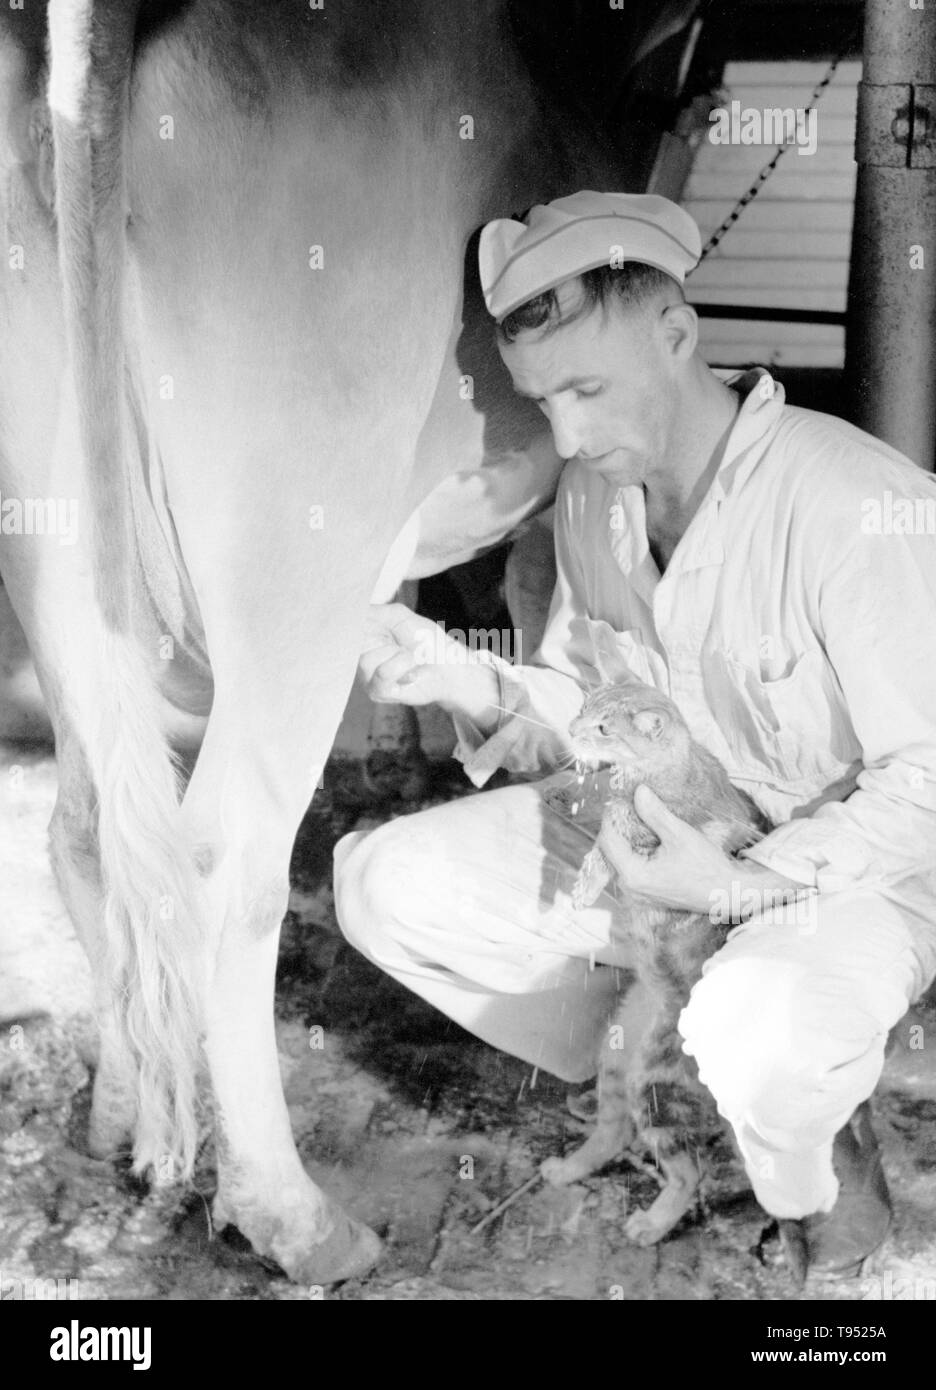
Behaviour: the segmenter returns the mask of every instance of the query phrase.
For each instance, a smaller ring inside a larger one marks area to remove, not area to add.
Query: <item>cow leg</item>
[[[475,413],[459,396],[457,372],[440,373],[458,320],[463,232],[474,216],[451,172],[451,142],[433,140],[426,160],[421,120],[391,129],[356,112],[353,142],[327,91],[285,88],[266,119],[246,115],[239,95],[186,50],[183,26],[153,42],[135,73],[129,166],[146,174],[131,177],[131,252],[139,289],[142,378],[179,546],[198,605],[214,679],[214,701],[203,746],[182,806],[187,836],[203,872],[215,966],[206,1004],[206,1046],[217,1110],[219,1163],[217,1210],[300,1282],[319,1284],[366,1269],[377,1255],[376,1237],[346,1219],[304,1172],[295,1148],[279,1077],[272,1008],[278,927],[286,905],[288,863],[294,835],[324,766],[353,678],[368,603],[393,536],[454,461],[435,447],[413,462],[435,393]],[[180,158],[153,158],[152,133],[167,110],[191,137],[176,143]],[[346,190],[359,184],[372,190],[380,227],[357,215]],[[406,263],[421,267],[416,291],[409,273],[382,249],[405,248]],[[310,240],[326,253],[321,269],[309,259]],[[163,377],[173,383],[172,401],[156,397]],[[192,33],[205,7],[191,10]]]
[[[214,1213],[219,1224],[235,1223],[261,1254],[271,1256],[298,1282],[322,1284],[364,1272],[376,1260],[380,1243],[368,1229],[352,1221],[318,1189],[305,1172],[296,1150],[280,1078],[274,1026],[273,997],[280,924],[287,905],[289,855],[296,828],[295,810],[287,815],[249,764],[249,756],[226,729],[220,729],[198,765],[214,781],[224,763],[228,772],[219,814],[221,823],[242,825],[245,811],[255,818],[253,833],[227,835],[207,883],[213,918],[220,931],[206,1014],[206,1044],[218,1124],[218,1189]]]
[[[267,881],[241,919],[226,918],[208,1007],[207,1048],[218,1119],[218,1187],[213,1213],[218,1224],[234,1223],[249,1239],[258,1253],[274,1258],[296,1282],[319,1285],[365,1273],[377,1260],[381,1241],[365,1226],[350,1219],[306,1174],[296,1151],[280,1080],[272,1004],[280,923],[286,907],[288,850],[281,846],[279,874],[273,874],[271,865],[261,868],[258,857],[218,876],[223,893],[244,901],[253,887]]]
[[[296,1282],[317,1285],[363,1273],[375,1262],[381,1244],[369,1229],[349,1219],[307,1176],[295,1147],[280,1078],[273,1014],[274,981],[280,926],[288,901],[288,865],[297,827],[310,801],[352,678],[367,594],[357,594],[361,623],[348,623],[346,598],[339,613],[320,622],[312,660],[305,644],[297,639],[294,670],[288,672],[258,645],[250,662],[237,663],[240,675],[233,687],[222,671],[216,673],[215,700],[201,752],[182,807],[204,880],[217,953],[206,1006],[206,1046],[216,1109],[218,1163],[217,1222],[236,1224],[260,1254],[274,1258]]]

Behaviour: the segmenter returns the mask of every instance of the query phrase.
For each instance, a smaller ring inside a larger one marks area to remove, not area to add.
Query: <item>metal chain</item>
[[[719,243],[738,219],[743,211],[759,193],[791,145],[785,143],[777,148],[772,158],[760,171],[754,181],[738,201],[730,214],[712,234],[703,248],[697,266],[686,275],[691,275]],[[821,80],[814,89],[807,110],[817,105],[822,95],[831,82],[838,67],[850,50],[857,34],[853,33],[850,37],[847,46],[832,60]]]

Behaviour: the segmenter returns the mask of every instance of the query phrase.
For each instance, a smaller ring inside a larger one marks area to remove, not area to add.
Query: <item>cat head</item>
[[[591,765],[600,763],[621,764],[638,761],[644,768],[671,758],[675,747],[682,747],[689,739],[688,729],[677,708],[665,694],[631,677],[625,682],[601,686],[587,696],[580,713],[570,724],[570,733],[573,751],[579,760]]]

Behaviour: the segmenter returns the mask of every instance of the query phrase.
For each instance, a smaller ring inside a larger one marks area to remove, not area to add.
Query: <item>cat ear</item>
[[[633,718],[633,723],[635,728],[642,736],[657,740],[661,737],[666,728],[667,721],[661,712],[652,710],[641,710]]]

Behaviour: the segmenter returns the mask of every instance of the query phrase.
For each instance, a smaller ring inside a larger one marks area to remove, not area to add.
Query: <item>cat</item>
[[[720,947],[733,924],[717,922],[718,913],[703,914],[665,908],[627,893],[628,935],[635,949],[635,973],[648,1002],[649,1012],[641,1038],[629,1049],[615,1048],[627,1034],[625,996],[619,997],[609,1020],[609,1031],[599,1057],[597,1124],[585,1145],[564,1158],[549,1158],[540,1166],[544,1178],[557,1185],[578,1181],[615,1159],[638,1141],[652,1152],[662,1170],[663,1188],[649,1209],[632,1212],[624,1229],[628,1238],[643,1246],[662,1240],[691,1205],[700,1179],[696,1164],[685,1148],[685,1135],[698,1131],[704,1114],[713,1103],[696,1078],[694,1064],[682,1052],[676,1023],[707,958]],[[694,740],[676,705],[665,693],[631,677],[592,690],[570,728],[571,747],[581,765],[612,764],[601,824],[613,827],[640,854],[652,856],[660,841],[636,814],[632,797],[638,784],[648,785],[671,811],[729,854],[757,841],[770,827],[752,800],[733,786],[720,762]],[[614,879],[614,872],[597,844],[588,852],[573,889],[573,903],[578,909],[590,905]]]

